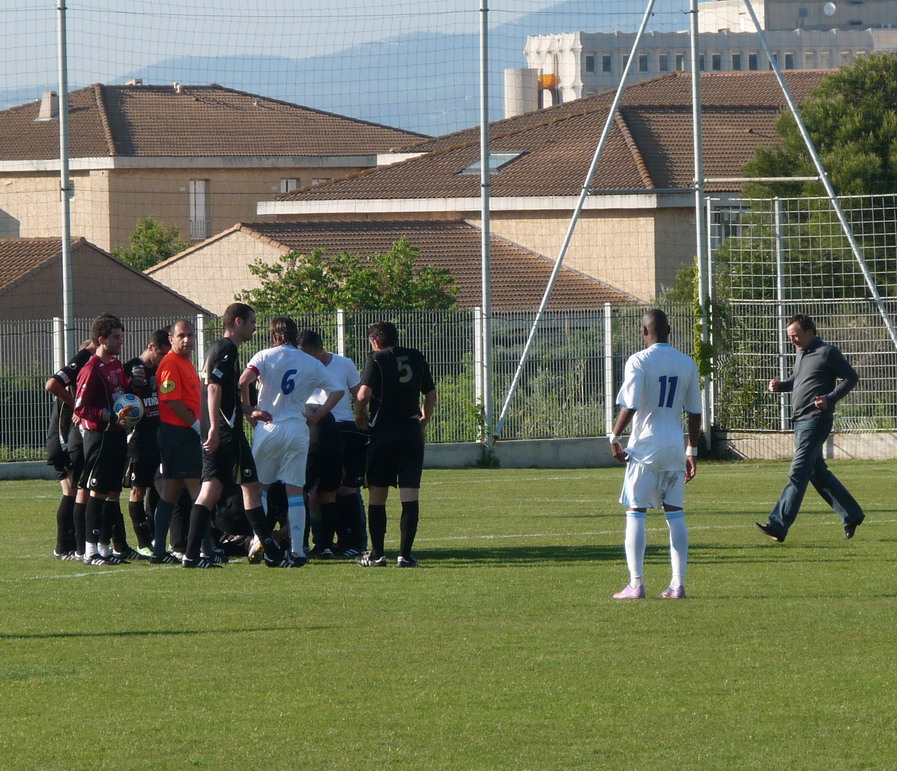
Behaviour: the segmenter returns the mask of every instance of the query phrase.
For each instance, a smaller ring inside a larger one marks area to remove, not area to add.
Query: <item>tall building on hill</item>
[[[780,70],[830,69],[850,64],[861,56],[880,51],[897,53],[897,16],[894,0],[761,0],[753,5]],[[508,116],[565,102],[617,87],[636,37],[635,32],[588,33],[582,31],[530,36],[524,49],[528,68],[505,71],[506,112]],[[699,4],[699,70],[707,72],[759,71],[771,68],[743,0],[711,0]],[[690,36],[687,30],[679,32],[646,32],[629,75],[629,83],[643,81],[669,72],[690,70]]]

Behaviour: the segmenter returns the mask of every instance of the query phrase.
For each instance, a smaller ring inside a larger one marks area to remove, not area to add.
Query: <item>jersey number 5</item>
[[[404,384],[412,380],[413,372],[407,356],[399,356],[396,358],[399,374],[399,382]]]
[[[658,407],[665,407],[670,408],[673,406],[678,379],[678,376],[659,376],[660,388],[660,397]]]

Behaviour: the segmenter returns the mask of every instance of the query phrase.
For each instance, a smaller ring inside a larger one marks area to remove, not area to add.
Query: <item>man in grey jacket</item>
[[[792,377],[784,381],[770,380],[768,387],[771,392],[792,392],[792,416],[795,450],[789,473],[788,481],[766,524],[754,523],[761,532],[778,542],[784,541],[797,516],[808,484],[812,485],[841,518],[846,540],[851,538],[866,517],[856,500],[828,468],[823,458],[822,449],[833,427],[835,404],[857,384],[858,376],[839,349],[825,342],[818,336],[814,321],[804,313],[791,317],[787,330],[788,338],[798,350]]]

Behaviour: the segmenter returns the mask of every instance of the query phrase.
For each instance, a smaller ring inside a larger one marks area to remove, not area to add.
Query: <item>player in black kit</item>
[[[244,406],[240,398],[239,380],[241,373],[238,357],[238,346],[252,337],[256,330],[256,315],[253,309],[244,303],[231,303],[223,313],[224,335],[208,351],[202,373],[204,384],[200,436],[204,437],[202,487],[191,511],[184,566],[189,567],[200,562],[200,548],[203,543],[206,558],[221,558],[222,553],[214,547],[208,534],[213,511],[227,485],[234,481],[242,486],[246,516],[265,550],[265,564],[270,567],[294,567],[292,561],[274,540],[262,506],[262,485],[258,482],[255,464],[243,427]]]
[[[400,553],[397,559],[398,567],[417,567],[418,563],[411,553],[419,518],[419,491],[423,465],[425,428],[432,416],[437,394],[427,361],[419,350],[398,346],[398,331],[391,322],[377,322],[369,328],[369,339],[373,352],[369,354],[356,398],[355,418],[359,428],[371,430],[371,441],[368,449],[366,482],[369,492],[368,520],[372,548],[357,558],[357,563],[364,567],[385,567],[384,542],[387,522],[386,503],[390,486],[398,486],[402,505],[400,528]]]

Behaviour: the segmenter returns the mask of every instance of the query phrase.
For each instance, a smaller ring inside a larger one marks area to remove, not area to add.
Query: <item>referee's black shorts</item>
[[[157,431],[157,443],[161,459],[162,479],[200,479],[203,468],[203,453],[199,435],[192,427],[161,423]]]
[[[420,488],[424,456],[424,441],[423,430],[418,420],[414,418],[405,421],[375,426],[371,432],[371,440],[368,448],[366,481],[367,487],[382,487],[397,486],[401,488]]]
[[[251,484],[258,481],[257,471],[250,446],[244,434],[236,433],[229,436],[223,436],[215,453],[202,452],[202,482],[217,479],[221,484],[226,486],[230,483],[245,484]]]

